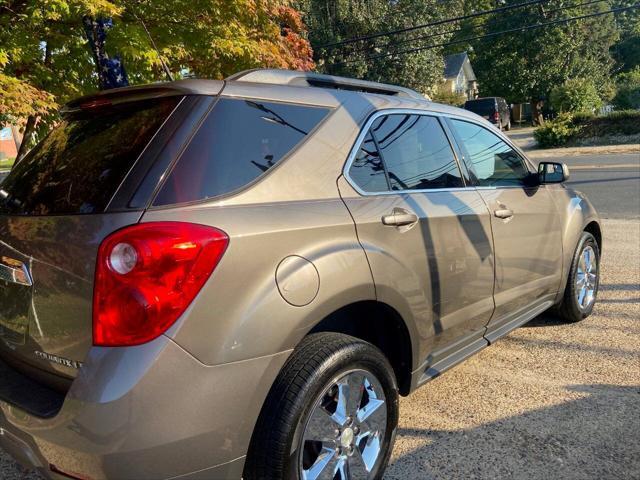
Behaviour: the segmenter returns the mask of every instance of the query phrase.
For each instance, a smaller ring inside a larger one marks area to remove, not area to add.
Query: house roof
[[[444,57],[445,68],[444,69],[444,77],[448,78],[457,76],[462,68],[465,60],[467,56],[466,52],[463,52],[455,54],[449,55]]]
[[[476,81],[475,74],[471,66],[468,56],[466,52],[462,52],[460,53],[454,54],[444,57],[445,68],[444,69],[444,78],[449,79],[457,77],[461,70],[464,69],[468,81]]]

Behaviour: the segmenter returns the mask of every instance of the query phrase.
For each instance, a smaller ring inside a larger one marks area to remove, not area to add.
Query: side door
[[[491,220],[496,260],[496,281],[494,294],[496,309],[488,328],[487,338],[497,337],[550,306],[560,286],[562,265],[562,245],[560,216],[546,186],[537,184],[524,158],[504,139],[478,123],[460,119],[450,118],[448,122],[459,146],[473,182],[491,212]]]
[[[345,167],[345,180],[339,182],[341,194],[355,221],[358,237],[366,252],[372,271],[378,299],[392,306],[404,305],[402,314],[412,319],[421,339],[419,356],[431,365],[468,345],[487,344],[483,337],[486,324],[493,312],[493,257],[489,215],[483,200],[476,190],[467,188],[451,145],[439,118],[418,112],[398,111],[394,113],[379,112],[370,120],[361,135],[360,142]]]

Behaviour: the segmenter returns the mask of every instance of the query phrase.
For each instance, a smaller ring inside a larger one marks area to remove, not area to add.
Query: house
[[[463,95],[468,99],[473,99],[477,97],[479,91],[476,77],[472,67],[468,56],[466,52],[463,52],[446,56],[444,59],[445,64],[444,73],[444,84],[439,87],[443,92],[451,93]]]
[[[0,160],[11,158],[15,158],[17,154],[17,149],[19,145],[19,135],[16,127],[10,126],[4,126],[0,125]]]

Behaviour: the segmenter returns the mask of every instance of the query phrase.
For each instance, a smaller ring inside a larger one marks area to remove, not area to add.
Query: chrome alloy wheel
[[[299,446],[299,477],[305,480],[339,480],[371,478],[378,459],[383,451],[387,421],[387,406],[382,386],[375,376],[369,372],[359,369],[347,372],[331,382],[314,404],[301,436],[301,442]]]
[[[583,249],[578,262],[577,273],[575,279],[575,286],[576,298],[578,305],[581,310],[587,309],[595,301],[595,294],[598,282],[598,269],[596,255],[593,247],[588,246]]]

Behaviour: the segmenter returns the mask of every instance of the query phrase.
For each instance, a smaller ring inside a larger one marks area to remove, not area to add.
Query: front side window
[[[252,100],[220,98],[208,115],[174,168],[154,201],[155,206],[197,201],[233,192],[256,180],[285,157],[316,127],[329,112],[327,108]]]
[[[467,166],[477,181],[478,186],[498,187],[503,186],[523,186],[530,174],[519,154],[511,147],[496,135],[485,128],[476,124],[456,119],[451,119],[452,128],[463,151]]]

